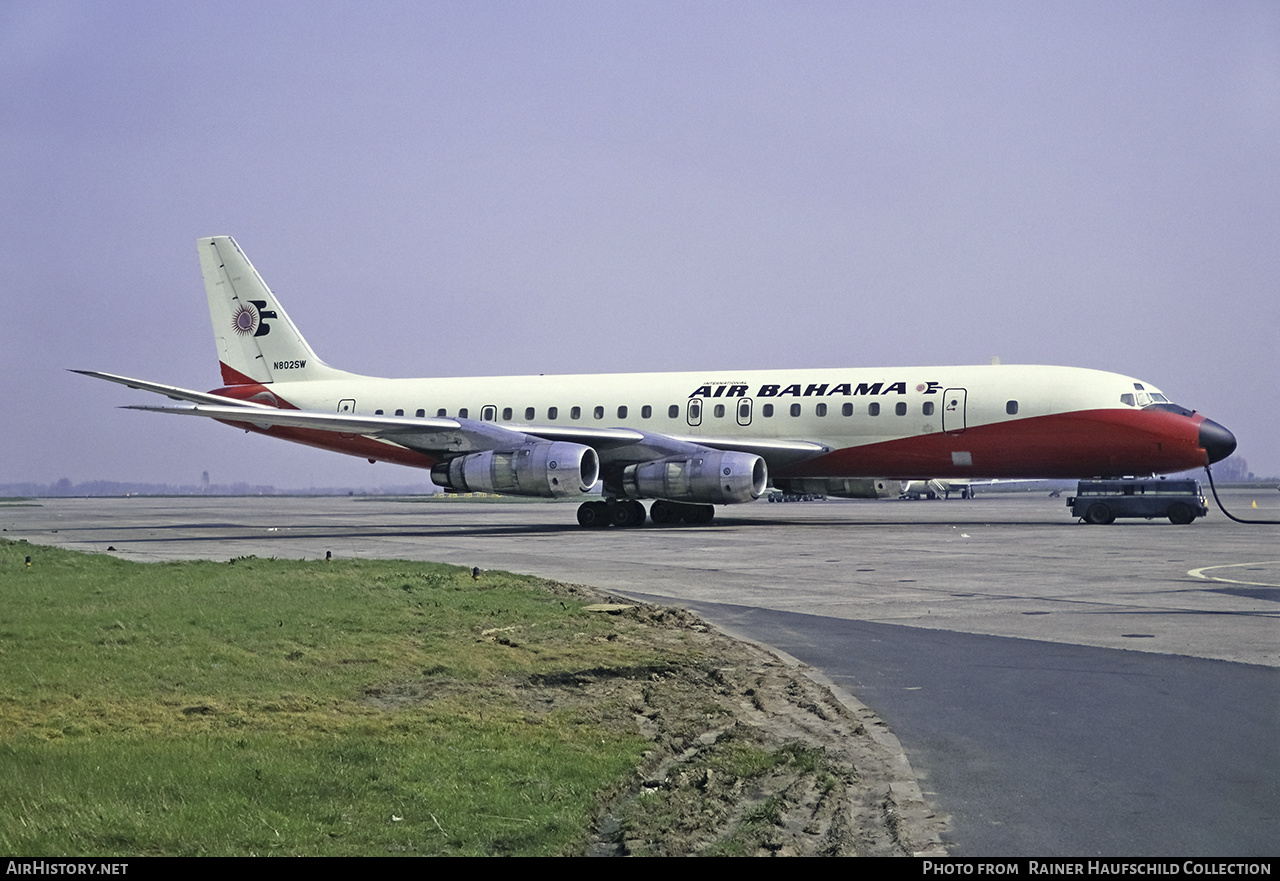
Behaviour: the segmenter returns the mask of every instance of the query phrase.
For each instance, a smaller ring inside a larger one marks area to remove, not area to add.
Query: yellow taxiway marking
[[[1189,570],[1187,574],[1193,577],[1220,582],[1245,585],[1257,586],[1280,587],[1279,583],[1248,581],[1226,578],[1216,575],[1205,575],[1209,570],[1253,566],[1264,566],[1280,564],[1280,561],[1259,561],[1242,563],[1201,567],[1196,569]]]

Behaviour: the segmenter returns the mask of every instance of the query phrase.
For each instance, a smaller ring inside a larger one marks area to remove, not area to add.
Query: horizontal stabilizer
[[[163,395],[172,399],[201,404],[232,406],[242,409],[275,409],[267,405],[252,401],[242,401],[213,394],[185,389],[175,386],[131,378],[103,372],[71,369],[71,372],[120,384],[135,389],[143,390]]]

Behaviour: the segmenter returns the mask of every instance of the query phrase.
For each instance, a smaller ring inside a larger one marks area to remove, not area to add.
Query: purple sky
[[[68,373],[66,367],[104,370],[206,390],[220,384],[196,252],[197,236],[234,235],[322,358],[345,370],[393,376],[988,363],[1045,363],[1102,368],[1140,377],[1233,430],[1252,471],[1280,475],[1280,5],[1274,2],[1026,3],[262,3],[16,2],[0,5],[0,245],[5,321],[1,344],[9,425],[0,482],[106,479],[196,483],[206,468],[214,482],[376,486],[426,481],[425,473],[308,450],[197,421],[115,409],[155,398]]]

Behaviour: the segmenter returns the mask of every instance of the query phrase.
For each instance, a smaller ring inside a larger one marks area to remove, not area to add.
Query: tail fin
[[[222,236],[198,239],[199,253],[223,380],[228,385],[335,378],[348,375],[325,364],[318,358],[294,325],[233,238]]]

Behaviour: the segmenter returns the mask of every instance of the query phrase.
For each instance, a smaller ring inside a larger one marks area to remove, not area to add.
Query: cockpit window
[[[1159,410],[1178,414],[1184,416],[1193,416],[1195,411],[1186,408],[1166,400],[1163,402],[1153,403],[1148,406],[1148,409]]]
[[[1120,396],[1121,403],[1130,406],[1135,406],[1135,396],[1131,393],[1125,393]]]

